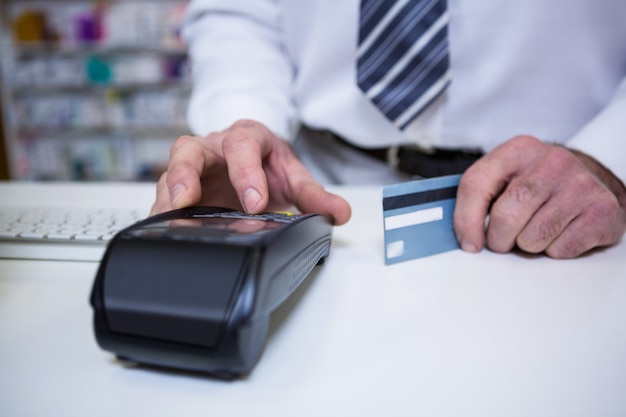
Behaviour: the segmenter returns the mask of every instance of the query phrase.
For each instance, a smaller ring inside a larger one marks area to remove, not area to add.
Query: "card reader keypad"
[[[269,212],[258,214],[250,214],[240,211],[232,211],[228,212],[222,212],[198,215],[193,217],[206,218],[212,217],[242,219],[250,219],[266,221],[274,221],[284,223],[289,223],[301,217],[302,215],[285,212]]]

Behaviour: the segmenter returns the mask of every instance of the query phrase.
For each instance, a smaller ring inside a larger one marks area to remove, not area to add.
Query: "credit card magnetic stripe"
[[[384,211],[419,205],[449,199],[455,199],[458,186],[446,187],[448,188],[429,190],[431,191],[423,191],[414,193],[383,198],[383,209]]]

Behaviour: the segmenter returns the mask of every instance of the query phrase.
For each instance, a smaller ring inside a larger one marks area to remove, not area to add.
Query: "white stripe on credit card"
[[[384,222],[384,226],[386,231],[422,224],[442,220],[444,215],[443,207],[439,206],[440,207],[435,207],[402,214],[385,217]]]

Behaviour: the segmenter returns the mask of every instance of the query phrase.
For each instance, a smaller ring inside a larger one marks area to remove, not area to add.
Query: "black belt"
[[[359,147],[338,136],[333,134],[336,140],[345,146],[358,151],[373,158],[384,162],[407,174],[420,176],[426,178],[463,173],[470,166],[484,155],[483,151],[473,150],[459,150],[435,148],[423,148],[413,144],[394,146],[387,148],[365,148]]]

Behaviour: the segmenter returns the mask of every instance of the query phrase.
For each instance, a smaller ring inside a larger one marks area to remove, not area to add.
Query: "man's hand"
[[[570,258],[578,256],[595,247],[612,245],[620,240],[626,230],[626,188],[612,173],[592,158],[579,152],[569,150],[561,146],[546,144],[531,136],[518,136],[501,145],[470,167],[462,177],[458,190],[454,219],[454,227],[463,250],[478,252],[486,244],[492,251],[507,252],[516,247],[530,253],[544,252],[552,258]],[[485,219],[488,214],[489,221],[485,232]]]
[[[282,210],[294,207],[304,213],[316,213],[328,215],[339,225],[347,222],[351,215],[350,205],[342,198],[327,192],[314,179],[293,153],[290,146],[264,126],[254,121],[241,120],[222,132],[216,132],[204,137],[185,136],[178,138],[172,147],[167,172],[162,175],[157,186],[157,196],[151,214],[194,205],[210,205],[244,210],[249,213],[258,213],[268,210]]]

